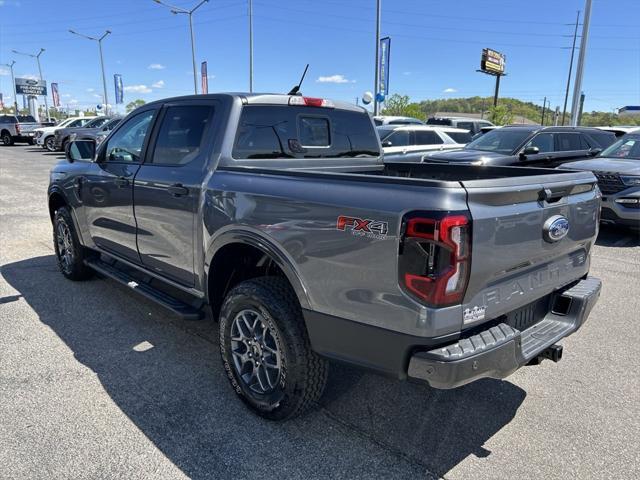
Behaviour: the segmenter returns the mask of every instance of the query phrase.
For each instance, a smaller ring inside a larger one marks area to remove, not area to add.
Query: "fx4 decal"
[[[353,235],[358,236],[364,236],[368,238],[382,239],[386,239],[388,231],[388,223],[386,222],[369,219],[361,219],[356,217],[340,216],[337,219],[336,229],[344,231],[350,230]]]

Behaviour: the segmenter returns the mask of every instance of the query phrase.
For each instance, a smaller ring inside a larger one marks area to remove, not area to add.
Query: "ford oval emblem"
[[[561,215],[556,215],[551,217],[544,223],[543,230],[543,235],[545,240],[551,243],[559,241],[567,235],[569,231],[570,226],[569,222],[567,218]]]

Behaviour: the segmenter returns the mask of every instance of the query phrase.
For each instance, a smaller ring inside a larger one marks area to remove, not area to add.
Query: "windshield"
[[[511,129],[505,129],[501,128],[490,131],[474,140],[465,146],[464,149],[468,149],[492,152],[508,155],[513,154],[514,150],[520,146],[531,134],[531,130]]]
[[[599,156],[602,157],[625,158],[632,159],[640,159],[640,136],[634,136],[621,139],[616,142],[604,150]]]
[[[109,118],[103,117],[99,117],[90,121],[84,125],[84,128],[97,128],[101,126],[110,120]]]

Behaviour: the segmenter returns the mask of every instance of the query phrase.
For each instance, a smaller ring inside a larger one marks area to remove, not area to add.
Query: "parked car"
[[[537,169],[423,164],[384,164],[380,144],[367,111],[349,103],[293,95],[219,94],[173,98],[149,103],[130,113],[97,148],[94,141],[73,141],[66,151],[67,160],[53,167],[48,195],[56,258],[62,275],[71,280],[87,279],[95,270],[185,318],[197,319],[208,304],[219,323],[220,355],[232,388],[255,413],[275,421],[294,417],[314,405],[323,392],[327,376],[327,359],[337,359],[400,378],[425,381],[437,388],[453,388],[484,377],[504,378],[521,366],[561,357],[562,347],[555,344],[581,327],[597,300],[601,281],[588,276],[590,249],[596,239],[599,196],[592,173]],[[56,294],[64,298],[62,282]]]
[[[473,141],[488,132],[501,127],[499,126],[491,125],[493,126],[487,126],[481,127],[480,131],[471,137]]]
[[[489,127],[494,125],[491,122],[487,120],[463,117],[445,116],[441,116],[437,117],[432,117],[428,118],[426,124],[431,125],[438,125],[464,129],[470,131],[471,135],[475,135],[481,131],[482,127]]]
[[[615,135],[594,128],[578,127],[542,127],[538,125],[519,125],[517,126],[505,126],[491,131],[474,140],[462,149],[427,154],[422,161],[435,162],[470,163],[481,165],[529,166],[540,167],[555,167],[565,162],[594,156],[615,141]]]
[[[71,133],[69,137],[70,141],[77,140],[92,140],[96,141],[99,134],[108,134],[111,130],[117,126],[122,119],[122,117],[113,117],[108,121],[101,126],[93,128],[84,128],[78,129]]]
[[[36,143],[45,149],[52,152],[55,151],[54,141],[55,131],[56,129],[65,128],[71,128],[82,127],[88,122],[94,119],[96,117],[70,117],[57,124],[59,125],[38,128],[34,130],[35,133]]]
[[[373,118],[375,126],[390,125],[405,125],[409,124],[420,125],[424,125],[423,121],[416,118],[411,117],[399,116],[374,116]]]
[[[616,137],[621,137],[629,133],[640,131],[640,126],[602,126],[598,127],[594,127],[608,132],[614,133]]]
[[[70,136],[74,133],[78,133],[80,130],[98,128],[102,126],[112,119],[114,117],[98,116],[83,125],[79,127],[71,127],[59,128],[54,130],[54,138],[53,143],[55,151],[64,151],[70,140]]]
[[[404,156],[418,152],[440,151],[447,149],[459,149],[471,141],[471,134],[466,130],[449,127],[441,127],[422,125],[389,125],[375,128],[381,140],[385,158],[393,154],[393,161],[402,161]]]
[[[591,170],[597,178],[602,197],[601,222],[630,227],[636,230],[640,230],[640,131],[636,133],[627,134],[605,150],[595,158],[588,160],[566,163],[560,168],[570,170]]]
[[[0,140],[4,146],[9,146],[15,143],[27,143],[33,145],[35,140],[34,130],[42,125],[37,122],[33,116],[29,115],[0,115]]]

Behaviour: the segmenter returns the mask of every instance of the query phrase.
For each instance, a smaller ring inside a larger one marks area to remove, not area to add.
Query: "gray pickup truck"
[[[5,146],[10,146],[16,143],[27,143],[31,145],[35,144],[35,130],[43,125],[37,122],[33,116],[27,115],[0,115],[0,142]]]
[[[66,149],[67,159],[53,168],[47,196],[60,272],[69,279],[81,281],[97,271],[188,319],[198,319],[207,305],[219,323],[220,354],[232,387],[253,412],[275,421],[290,418],[312,406],[321,396],[327,377],[329,359],[346,362],[399,378],[425,381],[437,388],[453,388],[484,377],[504,378],[522,366],[560,358],[563,348],[555,343],[577,330],[587,318],[600,293],[600,280],[588,276],[591,248],[597,235],[600,195],[591,172],[462,165],[384,164],[373,122],[364,109],[350,104],[294,95],[220,94],[183,97],[149,103],[128,115],[98,147],[91,141],[72,141]]]

